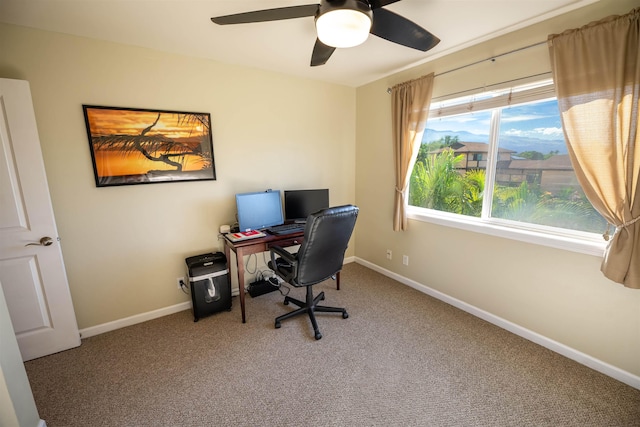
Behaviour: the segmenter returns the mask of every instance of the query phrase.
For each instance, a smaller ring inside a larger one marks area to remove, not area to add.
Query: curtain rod
[[[480,90],[486,91],[485,90],[496,86],[500,86],[505,84],[519,82],[523,80],[527,80],[536,77],[541,77],[545,76],[552,77],[552,71],[547,72],[539,73],[505,81],[479,87],[472,88],[457,92],[451,93],[444,95],[438,97],[432,98],[432,102],[441,100],[444,98],[448,98],[459,95]]]
[[[539,42],[526,46],[519,48],[503,53],[496,55],[461,66],[456,68],[444,71],[440,73],[435,74],[434,77],[442,76],[443,75],[469,67],[479,64],[483,62],[490,61],[495,62],[496,58],[519,52],[525,50],[542,45],[547,43],[546,39],[545,41]],[[387,88],[387,93],[391,93],[392,88]]]

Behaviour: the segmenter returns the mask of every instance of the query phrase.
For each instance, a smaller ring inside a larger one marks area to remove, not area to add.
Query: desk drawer
[[[272,246],[276,246],[285,247],[300,245],[303,241],[303,236],[299,236],[297,237],[292,237],[290,238],[267,243],[267,249]]]

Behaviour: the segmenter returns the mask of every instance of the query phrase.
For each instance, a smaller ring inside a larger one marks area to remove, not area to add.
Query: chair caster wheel
[[[277,329],[281,328],[281,323],[277,321],[275,323],[275,328]]]
[[[349,316],[347,312],[346,311],[342,313],[342,315],[343,319],[347,319]]]
[[[315,338],[316,340],[320,340],[322,338],[322,334],[320,332],[316,332],[315,334]]]
[[[282,303],[285,305],[289,305],[289,301],[287,300],[286,300]]]

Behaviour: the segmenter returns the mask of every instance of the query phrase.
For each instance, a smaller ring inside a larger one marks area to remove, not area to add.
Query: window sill
[[[506,221],[494,220],[489,221],[476,218],[408,206],[406,216],[410,219],[490,235],[564,250],[601,257],[605,254],[606,243],[599,234],[580,232],[575,232],[564,230],[558,230],[548,227],[542,227],[538,229],[525,225],[520,226],[516,223]]]

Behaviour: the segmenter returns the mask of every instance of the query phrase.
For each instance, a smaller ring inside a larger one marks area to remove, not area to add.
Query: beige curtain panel
[[[549,36],[548,43],[553,74],[566,142],[577,177],[586,195],[595,208],[616,230],[608,245],[601,268],[607,278],[631,288],[640,289],[640,135],[638,131],[640,84],[640,57],[639,50],[640,28],[640,7],[623,16],[611,16],[580,28]]]
[[[427,119],[432,95],[434,72],[418,79],[396,85],[391,89],[392,103],[392,115],[393,147],[395,170],[395,189],[393,231],[406,230],[407,226],[406,210],[408,193],[408,187],[412,170],[416,159]]]

